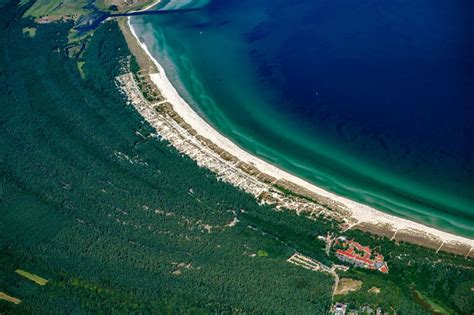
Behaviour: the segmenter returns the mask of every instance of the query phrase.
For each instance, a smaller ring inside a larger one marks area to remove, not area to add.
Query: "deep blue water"
[[[170,16],[133,18],[140,34],[163,64],[180,93],[213,125],[246,149],[290,171],[333,191],[395,214],[465,235],[474,236],[474,1],[458,0],[377,1],[309,0],[292,1],[272,0],[214,0],[197,12]],[[172,1],[168,8],[179,8],[180,1]]]

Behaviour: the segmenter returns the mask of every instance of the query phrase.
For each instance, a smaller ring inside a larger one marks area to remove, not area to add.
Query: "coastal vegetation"
[[[252,196],[222,181],[157,137],[152,129],[125,100],[116,86],[115,77],[126,71],[139,71],[116,22],[107,22],[100,26],[91,37],[78,44],[86,46],[79,54],[68,54],[68,35],[74,24],[70,21],[39,24],[29,17],[23,17],[28,5],[19,6],[17,0],[2,4],[0,20],[0,77],[2,105],[0,109],[0,285],[0,313],[66,313],[89,312],[109,313],[126,312],[155,313],[306,313],[323,314],[329,309],[334,280],[329,274],[305,269],[287,262],[288,257],[297,252],[328,265],[341,262],[332,255],[327,256],[316,236],[340,232],[336,223],[322,217],[312,220],[287,210],[259,204]],[[365,304],[396,310],[398,314],[429,314],[432,310],[418,300],[414,294],[451,313],[470,314],[474,311],[474,263],[470,259],[402,243],[352,230],[344,233],[347,237],[356,239],[383,254],[390,268],[389,275],[357,268],[340,273],[340,277],[350,279],[361,287],[334,298],[358,307]],[[36,28],[35,37],[25,34],[24,28]],[[43,283],[48,279],[47,285],[37,285],[29,279]],[[236,217],[239,222],[229,227]],[[374,295],[373,287],[381,289]]]

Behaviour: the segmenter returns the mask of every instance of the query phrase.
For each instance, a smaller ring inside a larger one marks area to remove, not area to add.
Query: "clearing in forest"
[[[32,38],[35,37],[36,33],[36,30],[38,30],[34,27],[26,27],[22,29],[23,34],[24,34]]]
[[[15,304],[20,304],[21,302],[22,301],[18,299],[8,295],[6,293],[2,292],[0,292],[0,300],[3,300],[14,303]]]
[[[369,293],[378,294],[380,293],[381,289],[377,287],[373,287],[368,290]]]
[[[39,285],[46,285],[48,281],[48,280],[23,270],[19,269],[18,268],[15,272],[20,275],[38,284]]]
[[[362,281],[348,278],[341,278],[336,288],[335,295],[345,295],[351,291],[356,291],[360,289],[362,285]]]
[[[447,309],[446,309],[441,305],[434,301],[428,298],[428,297],[416,290],[413,290],[412,293],[418,303],[423,306],[427,309],[434,314],[442,314],[442,315],[446,314],[450,314],[453,312],[451,312]]]

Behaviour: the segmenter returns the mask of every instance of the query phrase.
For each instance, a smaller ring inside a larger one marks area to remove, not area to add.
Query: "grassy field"
[[[19,304],[21,303],[21,300],[18,299],[8,295],[6,293],[2,292],[0,292],[0,300],[2,300],[10,302],[18,305]]]
[[[346,278],[342,278],[339,282],[335,292],[335,295],[345,295],[352,291],[356,291],[360,289],[362,286],[363,282],[359,280],[357,280]]]
[[[97,0],[96,5],[99,9],[106,10],[111,10],[111,8],[118,10],[116,11],[124,12],[143,9],[149,5],[153,4],[158,2],[158,0],[133,0],[128,2],[120,0]]]
[[[45,286],[48,282],[49,281],[41,277],[26,271],[20,269],[16,269],[15,272],[20,275],[36,283],[36,284],[44,286],[44,284]]]
[[[23,29],[23,34],[24,34],[30,37],[35,37],[36,33],[36,28],[34,27],[26,27],[24,28]]]
[[[34,18],[51,16],[49,17],[80,15],[87,14],[93,12],[90,10],[82,8],[90,3],[90,0],[37,0],[29,10],[25,14],[25,16],[29,16]],[[124,12],[142,9],[151,4],[157,2],[156,0],[136,0],[132,1],[114,0],[95,0],[95,5],[99,10],[109,11],[111,7],[116,8],[115,12]],[[5,0],[1,0],[6,2]]]
[[[86,79],[86,74],[84,70],[84,68],[85,62],[83,61],[78,61],[77,64],[78,69],[81,77],[82,79]]]
[[[85,0],[37,0],[31,7],[30,9],[26,11],[25,16],[30,16],[34,18],[49,16],[80,15],[89,13],[89,11],[81,7],[87,5],[89,1]]]
[[[427,309],[429,309],[433,314],[440,315],[449,315],[456,314],[452,311],[450,311],[446,309],[437,303],[428,298],[418,291],[414,289],[413,294],[414,294],[416,299],[418,299],[421,303],[425,305]]]

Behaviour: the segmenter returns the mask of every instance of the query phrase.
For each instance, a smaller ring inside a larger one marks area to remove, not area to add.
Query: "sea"
[[[391,214],[474,239],[474,0],[361,0],[357,1],[337,0],[164,0],[156,8],[162,10],[170,10],[169,14],[133,16],[131,22],[140,38],[164,68],[169,78],[180,94],[198,114],[223,134],[245,150],[283,169],[325,189]]]

